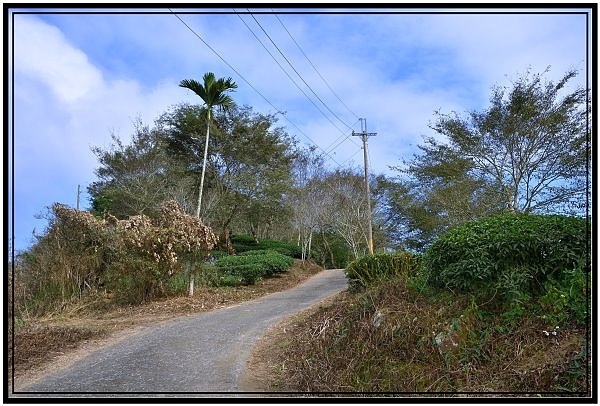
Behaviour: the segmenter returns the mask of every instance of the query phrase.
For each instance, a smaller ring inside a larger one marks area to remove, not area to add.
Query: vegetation
[[[441,235],[431,246],[424,255],[424,266],[428,273],[429,282],[435,287],[444,288],[457,292],[476,294],[480,300],[494,300],[506,303],[522,302],[543,292],[548,281],[562,278],[565,271],[582,270],[589,272],[590,249],[585,220],[573,217],[512,214],[491,217],[453,228]]]
[[[381,189],[391,210],[387,211],[387,219],[396,234],[404,238],[406,247],[421,251],[448,227],[500,213],[505,210],[528,213],[585,215],[590,197],[586,183],[590,176],[590,115],[586,89],[578,88],[568,91],[570,83],[577,73],[569,70],[557,83],[543,79],[543,74],[527,74],[517,79],[511,88],[499,86],[493,89],[489,106],[481,111],[470,112],[464,117],[456,113],[449,115],[436,112],[436,120],[431,126],[437,136],[425,139],[425,145],[418,146],[423,152],[396,169],[400,176],[394,179],[380,177]]]
[[[260,278],[273,276],[274,274],[286,271],[292,266],[293,262],[292,258],[274,251],[265,250],[248,251],[241,255],[223,257],[216,261],[215,265],[220,270],[220,284],[232,286],[255,284]]]
[[[567,90],[576,72],[567,72],[558,83],[543,80],[543,75],[523,75],[510,88],[494,87],[489,108],[462,116],[437,114],[431,128],[436,134],[419,147],[422,152],[400,169],[396,178],[375,175],[370,181],[373,211],[369,213],[363,177],[355,168],[328,169],[314,147],[303,148],[279,126],[274,115],[255,113],[250,106],[236,106],[226,92],[235,89],[235,83],[206,73],[203,84],[187,80],[180,83],[200,96],[204,106],[179,105],[162,115],[151,127],[138,123],[129,145],[114,136],[110,149],[93,148],[99,160],[98,180],[88,187],[92,203],[89,213],[55,203],[48,213],[49,226],[31,248],[17,255],[12,269],[16,324],[74,306],[137,305],[190,294],[190,299],[252,288],[290,277],[287,269],[310,266],[312,259],[327,267],[344,267],[352,289],[287,328],[288,334],[272,355],[280,378],[276,388],[295,391],[448,393],[463,392],[521,392],[587,394],[590,388],[589,353],[591,249],[587,178],[590,174],[589,113],[584,89]],[[372,215],[376,255],[368,255],[367,217]]]
[[[384,392],[422,394],[447,393],[537,393],[549,395],[588,396],[590,392],[589,324],[590,310],[590,273],[584,234],[585,222],[579,219],[555,216],[513,215],[491,218],[449,230],[427,250],[419,266],[414,256],[406,253],[368,256],[352,262],[346,272],[363,289],[346,292],[330,303],[285,325],[286,336],[279,335],[280,344],[266,361],[277,371],[277,379],[269,385],[271,390],[322,392]],[[510,305],[498,307],[498,302]]]
[[[482,303],[473,302],[469,295],[440,293],[425,295],[410,287],[401,279],[389,279],[357,293],[346,292],[327,304],[295,318],[280,329],[274,339],[276,343],[263,353],[264,360],[276,377],[265,386],[270,391],[343,393],[368,396],[391,394],[414,396],[456,396],[465,394],[507,396],[590,396],[589,339],[584,326],[570,318],[563,324],[554,324],[543,318],[545,310],[539,307],[531,314],[515,317],[511,322]]]
[[[275,251],[281,254],[294,258],[301,259],[301,249],[296,245],[282,241],[280,241],[269,239],[256,239],[251,236],[245,235],[234,235],[232,238],[232,244],[236,254],[260,251]]]
[[[169,282],[179,274],[187,271],[188,277],[197,256],[206,257],[217,241],[212,231],[198,219],[181,212],[175,201],[163,203],[159,219],[153,222],[145,215],[132,216],[125,220],[119,220],[112,216],[100,220],[89,213],[75,210],[59,204],[53,205],[48,233],[40,238],[34,248],[21,257],[18,269],[23,292],[16,307],[26,313],[40,314],[73,299],[104,292],[120,303],[138,303],[171,293]]]
[[[395,278],[402,278],[406,281],[410,275],[415,273],[419,264],[418,256],[405,252],[397,252],[392,254],[382,254],[368,255],[355,260],[350,263],[345,270],[346,275],[349,279],[350,287],[355,289],[367,287],[375,283],[386,279]]]

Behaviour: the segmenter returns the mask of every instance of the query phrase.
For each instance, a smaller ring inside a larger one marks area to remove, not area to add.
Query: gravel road
[[[252,301],[226,308],[178,318],[174,320],[151,325],[124,340],[101,348],[66,369],[52,372],[31,385],[14,392],[13,397],[113,396],[168,395],[202,395],[219,394],[228,396],[240,391],[238,382],[244,371],[246,361],[253,347],[270,326],[281,320],[347,288],[347,281],[342,270],[327,270],[321,272],[293,289],[268,295]]]

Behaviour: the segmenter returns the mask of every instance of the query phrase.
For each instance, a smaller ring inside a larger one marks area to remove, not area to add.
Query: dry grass
[[[98,298],[75,302],[65,306],[61,311],[41,317],[25,319],[15,326],[14,345],[14,354],[12,337],[8,337],[9,349],[8,359],[9,380],[14,370],[15,378],[41,370],[58,357],[75,351],[86,344],[97,342],[122,332],[145,324],[203,311],[207,311],[254,299],[275,292],[292,288],[322,270],[319,266],[312,264],[303,265],[296,260],[294,266],[288,271],[249,286],[196,289],[194,297],[176,297],[153,301],[142,305],[125,307],[110,305],[106,299]]]
[[[579,397],[590,395],[585,353],[586,331],[579,326],[562,326],[556,336],[546,336],[542,331],[549,328],[535,320],[525,320],[521,325],[509,328],[498,318],[483,315],[464,297],[449,297],[426,298],[406,288],[400,283],[391,281],[360,294],[345,292],[328,302],[286,321],[273,329],[261,343],[251,360],[250,366],[262,372],[262,377],[257,384],[265,391],[326,393],[348,393],[355,395],[392,393],[407,396],[530,396],[534,395]]]

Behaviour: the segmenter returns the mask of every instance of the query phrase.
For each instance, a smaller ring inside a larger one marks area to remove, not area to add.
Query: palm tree
[[[207,125],[203,163],[196,215],[200,219],[200,212],[207,157],[211,121],[212,117],[212,108],[217,107],[225,111],[234,106],[235,104],[233,100],[226,92],[232,91],[237,88],[237,84],[230,78],[225,79],[221,78],[217,80],[212,72],[206,72],[203,77],[204,85],[194,80],[182,80],[178,86],[191,90],[195,93],[203,100],[205,107]],[[194,293],[194,274],[192,271],[192,265],[190,262],[189,267],[190,278],[189,283],[189,296],[192,297]]]
[[[221,78],[217,80],[212,72],[206,72],[203,77],[204,84],[199,83],[198,81],[185,79],[180,82],[179,86],[191,90],[199,96],[204,102],[207,121],[207,125],[204,154],[197,208],[196,211],[196,217],[200,218],[200,212],[203,188],[206,167],[208,146],[210,131],[210,126],[213,108],[216,107],[224,111],[232,108],[235,104],[233,100],[226,92],[232,91],[237,88],[237,84],[230,78]]]

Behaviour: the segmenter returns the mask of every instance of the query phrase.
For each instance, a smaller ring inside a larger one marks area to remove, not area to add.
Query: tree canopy
[[[586,185],[589,174],[590,151],[589,134],[589,108],[586,89],[579,87],[569,90],[572,81],[578,74],[574,71],[566,72],[557,83],[544,78],[547,70],[541,74],[527,73],[521,76],[509,87],[496,86],[492,90],[489,107],[464,114],[435,112],[435,122],[429,126],[437,135],[426,139],[424,145],[419,146],[421,153],[416,155],[401,168],[395,167],[399,175],[396,179],[385,179],[389,203],[388,219],[410,236],[415,244],[421,246],[448,226],[507,210],[528,213],[554,213],[583,214],[589,191]]]

